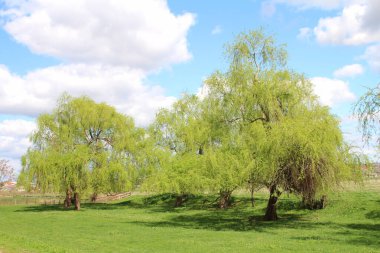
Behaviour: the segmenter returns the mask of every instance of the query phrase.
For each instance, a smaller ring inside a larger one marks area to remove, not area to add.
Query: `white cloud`
[[[211,32],[212,35],[216,35],[222,33],[222,29],[220,25],[216,25],[218,26],[215,26]]]
[[[299,29],[299,32],[297,36],[298,39],[306,40],[310,38],[312,35],[312,30],[308,27],[304,27]]]
[[[359,64],[351,64],[353,65],[348,65],[341,67],[343,68],[338,69],[333,73],[335,77],[340,78],[350,77],[354,77],[362,74],[364,71],[363,67]]]
[[[344,7],[341,13],[334,17],[321,18],[318,23],[318,24],[314,29],[314,33],[318,42],[325,44],[348,45],[358,45],[371,43],[380,41],[380,15],[373,13],[375,9],[380,11],[380,1],[370,0],[365,1],[360,1],[360,3],[350,4]]]
[[[369,46],[366,50],[363,56],[368,62],[372,69],[379,73],[380,73],[380,44],[376,44],[376,45]]]
[[[272,0],[272,2],[290,5],[298,8],[302,10],[314,8],[318,9],[329,10],[333,10],[341,7],[345,4],[350,2],[359,1],[361,0]]]
[[[265,17],[270,17],[274,15],[276,11],[276,7],[275,2],[271,1],[265,1],[261,3],[261,14]]]
[[[0,159],[5,159],[10,161],[10,165],[18,171],[21,169],[20,159],[21,156],[26,153],[27,149],[30,145],[29,136],[35,128],[35,123],[30,121],[17,119],[15,120],[8,120],[0,121]]]
[[[5,29],[19,42],[25,45],[35,53],[56,57],[70,63],[83,63],[117,65],[122,65],[149,71],[154,70],[190,59],[192,55],[188,52],[186,35],[189,29],[194,23],[196,17],[190,13],[175,16],[169,9],[166,0],[112,0],[108,1],[96,0],[71,0],[61,1],[39,0],[6,1],[8,9],[3,10],[2,14],[5,19]]]
[[[4,66],[0,67],[0,113],[9,114],[21,114],[25,115],[36,116],[40,113],[49,111],[55,106],[56,100],[64,91],[74,96],[87,95],[99,102],[103,101],[115,107],[121,112],[134,117],[137,124],[142,125],[146,125],[153,119],[156,112],[160,107],[169,107],[176,98],[165,96],[164,91],[160,86],[154,86],[150,87],[143,84],[144,75],[141,71],[129,69],[125,67],[110,67],[99,65],[77,64],[50,67],[30,72],[24,76],[15,75],[9,72]]]
[[[355,100],[355,95],[351,92],[347,83],[343,81],[335,79],[331,79],[323,77],[315,77],[310,79],[313,85],[314,92],[319,98],[320,103],[331,107],[339,103],[344,102],[351,101]]]

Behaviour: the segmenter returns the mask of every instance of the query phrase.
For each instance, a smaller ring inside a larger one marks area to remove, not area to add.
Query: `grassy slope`
[[[56,206],[32,206],[26,207],[14,206],[0,207],[0,249],[6,252],[219,252],[347,252],[380,252],[380,193],[378,188],[337,193],[332,196],[327,209],[315,211],[297,209],[298,201],[294,198],[285,196],[281,199],[279,209],[280,220],[276,222],[261,222],[266,200],[264,195],[259,196],[256,207],[252,209],[247,198],[237,198],[235,207],[226,211],[216,210],[201,198],[191,199],[184,208],[171,209],[171,200],[163,200],[159,197],[146,199],[135,195],[127,201],[113,204],[103,204],[85,205],[80,212],[66,211]]]

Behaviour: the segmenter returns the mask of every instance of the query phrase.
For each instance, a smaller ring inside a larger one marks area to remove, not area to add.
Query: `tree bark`
[[[177,194],[175,203],[174,207],[181,207],[183,204],[186,198],[186,195],[184,194],[180,194],[182,195],[178,195]]]
[[[98,194],[94,192],[91,197],[91,202],[94,202],[92,203],[96,202],[98,195]]]
[[[277,202],[278,198],[281,193],[278,190],[277,192],[276,186],[271,186],[270,189],[270,195],[267,206],[266,212],[264,218],[264,220],[269,221],[275,221],[278,219],[277,212]]]
[[[80,200],[79,193],[77,192],[74,193],[75,206],[75,210],[79,211],[80,209]]]
[[[67,208],[71,207],[72,196],[71,195],[71,191],[72,190],[68,189],[66,191],[66,196],[64,202],[64,207]]]
[[[254,207],[255,205],[254,193],[254,189],[252,186],[250,190],[251,197],[250,201],[251,199],[251,206]]]
[[[231,203],[231,193],[233,192],[229,191],[220,191],[220,195],[219,206],[220,209],[226,209],[230,207]]]

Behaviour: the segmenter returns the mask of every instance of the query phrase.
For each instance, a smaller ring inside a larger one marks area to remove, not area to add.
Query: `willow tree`
[[[156,153],[160,151],[160,156],[161,160],[155,170],[145,182],[145,187],[150,190],[158,192],[169,192],[176,195],[176,206],[180,206],[183,202],[188,194],[201,192],[205,189],[206,179],[203,174],[205,160],[204,155],[207,149],[209,132],[207,121],[203,120],[204,111],[201,102],[196,95],[185,95],[174,104],[171,109],[163,109],[158,112],[155,120],[150,128],[150,138],[154,143]]]
[[[376,87],[368,90],[359,100],[356,104],[354,108],[354,114],[358,117],[364,140],[368,143],[371,139],[375,138],[375,139],[379,144],[380,140],[378,134],[379,134],[380,126],[380,87],[378,84]]]
[[[271,126],[271,131],[269,132],[267,146],[262,151],[264,156],[268,158],[267,163],[267,177],[266,182],[271,192],[272,197],[268,204],[268,208],[265,215],[265,219],[269,220],[273,220],[277,219],[276,208],[275,203],[283,191],[294,193],[300,196],[305,207],[312,209],[324,207],[327,193],[341,182],[346,180],[359,179],[361,175],[360,170],[360,160],[352,151],[348,145],[344,142],[342,133],[339,127],[339,121],[329,113],[328,108],[319,106],[318,104],[305,108],[292,117],[285,118],[280,122]]]
[[[327,109],[320,109],[312,90],[310,82],[301,75],[287,68],[287,54],[283,45],[276,44],[274,37],[266,36],[261,30],[240,34],[233,43],[227,47],[227,56],[231,64],[225,73],[217,72],[206,81],[208,95],[217,111],[216,116],[226,126],[222,128],[237,132],[241,136],[245,136],[245,142],[244,146],[252,161],[251,174],[258,185],[266,186],[270,191],[265,219],[270,220],[277,220],[276,206],[279,195],[284,191],[296,192],[307,199],[314,197],[319,188],[334,184],[341,179],[342,173],[335,173],[351,158],[340,155],[344,146],[337,122],[331,115]],[[324,132],[332,138],[316,138],[315,134],[320,134],[324,136]],[[309,120],[313,125],[313,131],[305,132],[309,127]],[[308,185],[309,175],[314,183]],[[322,155],[326,147],[329,148],[326,155]],[[325,179],[325,175],[333,175]]]
[[[73,98],[64,94],[59,100],[56,109],[50,114],[40,115],[37,120],[37,129],[31,136],[32,146],[23,158],[23,167],[21,176],[28,187],[32,184],[38,189],[44,192],[61,192],[66,193],[65,206],[70,207],[72,194],[74,198],[76,211],[80,209],[80,197],[83,193],[92,191],[93,193],[122,191],[130,188],[134,180],[130,171],[134,169],[133,162],[133,156],[137,138],[140,133],[136,129],[131,118],[118,113],[114,108],[103,103],[99,104],[86,97]]]

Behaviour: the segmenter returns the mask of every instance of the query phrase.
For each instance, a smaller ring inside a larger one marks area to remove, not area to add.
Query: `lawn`
[[[211,204],[215,197],[193,197],[186,202],[186,206],[174,209],[172,205],[174,200],[167,195],[149,197],[137,195],[116,203],[104,204],[84,204],[81,211],[67,211],[56,205],[50,206],[0,206],[0,252],[155,252],[269,252],[380,252],[380,198],[379,181],[373,181],[366,187],[336,192],[330,196],[328,208],[321,210],[312,211],[299,208],[299,200],[293,196],[283,195],[279,203],[279,212],[280,220],[276,222],[261,221],[266,203],[266,194],[258,194],[256,207],[250,207],[249,198],[243,195],[235,198],[234,207],[228,210],[218,210]]]

